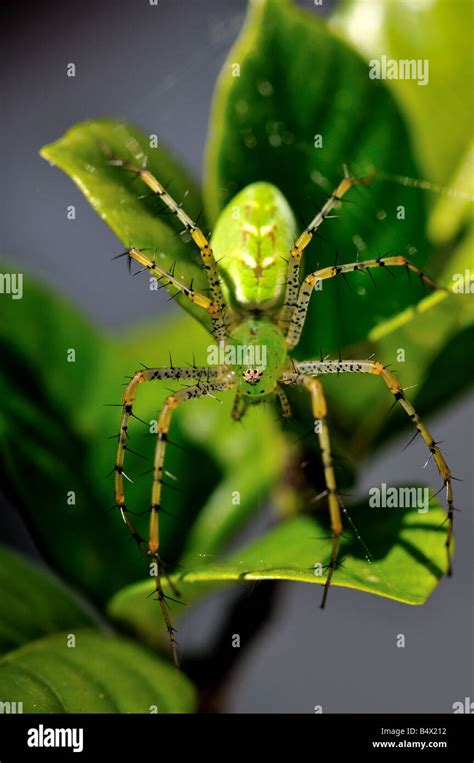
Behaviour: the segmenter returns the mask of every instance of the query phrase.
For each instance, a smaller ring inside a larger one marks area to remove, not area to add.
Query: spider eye
[[[242,375],[244,380],[248,383],[254,385],[258,383],[262,377],[263,372],[256,369],[247,369]]]

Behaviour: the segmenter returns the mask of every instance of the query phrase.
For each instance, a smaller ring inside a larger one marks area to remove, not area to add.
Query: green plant
[[[111,621],[148,645],[160,647],[162,624],[157,604],[145,597],[154,589],[151,580],[143,581],[143,561],[128,540],[116,512],[108,513],[110,486],[102,479],[111,466],[111,443],[103,436],[116,430],[116,411],[102,406],[117,395],[119,380],[153,352],[152,365],[168,365],[168,348],[176,365],[189,362],[193,350],[198,364],[205,365],[209,339],[194,304],[179,294],[177,301],[192,314],[118,338],[105,337],[58,299],[40,287],[31,287],[0,336],[5,361],[1,379],[5,408],[0,418],[4,481],[52,567],[71,584],[89,596]],[[231,196],[250,183],[264,180],[276,184],[305,225],[322,205],[321,187],[336,188],[344,162],[358,175],[371,166],[401,176],[420,177],[403,114],[386,86],[368,79],[366,63],[321,23],[281,1],[253,2],[249,19],[221,74],[211,119],[204,195],[206,219],[200,226],[212,225]],[[170,449],[167,469],[174,475],[186,474],[193,459],[200,463],[192,481],[182,481],[183,493],[164,488],[161,552],[186,603],[223,583],[267,578],[323,582],[314,572],[314,560],[328,557],[325,515],[293,516],[308,506],[308,491],[294,488],[287,478],[288,455],[316,463],[317,453],[305,438],[311,416],[307,401],[297,395],[291,400],[295,413],[290,438],[281,431],[270,408],[253,409],[245,431],[231,421],[228,393],[221,407],[207,399],[176,412],[172,438],[180,447]],[[473,335],[470,296],[441,292],[425,297],[401,280],[381,282],[371,291],[362,274],[356,274],[353,293],[337,280],[312,302],[296,357],[300,359],[341,351],[344,358],[376,356],[389,363],[400,345],[417,361],[410,368],[410,383],[418,383],[414,406],[430,414],[466,388],[472,375],[472,359],[459,364],[456,379],[444,372]],[[136,158],[143,152],[157,177],[174,177],[173,192],[195,217],[201,209],[200,193],[188,175],[163,148],[150,149],[147,137],[134,127],[111,120],[96,120],[77,125],[41,153],[72,176],[126,247],[158,249],[160,266],[200,291],[207,285],[192,248],[176,235],[172,219],[157,213],[156,199],[143,197],[143,188],[128,183],[104,155],[104,143],[116,157]],[[330,265],[338,248],[343,253],[356,234],[369,252],[380,255],[402,242],[406,253],[416,251],[416,264],[449,286],[452,274],[465,271],[471,238],[464,199],[442,199],[429,211],[418,188],[403,188],[404,221],[397,220],[394,211],[400,202],[400,186],[379,180],[375,190],[364,188],[306,260]],[[66,597],[57,597],[47,630],[34,627],[30,612],[10,610],[9,599],[1,600],[12,619],[3,665],[8,681],[18,682],[24,664],[54,685],[64,682],[64,666],[56,657],[66,637],[46,633],[73,630],[86,655],[93,638],[98,653],[123,665],[135,659],[137,667],[108,689],[106,709],[149,711],[149,707],[189,711],[193,703],[190,683],[143,646],[76,629],[90,628],[89,617]],[[445,570],[443,512],[433,501],[427,515],[414,509],[374,520],[364,504],[347,508],[374,561],[370,567],[357,538],[347,537],[341,546],[345,561],[333,582],[413,604],[423,603]],[[344,385],[329,378],[327,388],[334,417],[334,447],[345,454],[348,464],[337,476],[342,488],[351,484],[360,461],[405,424],[400,415],[385,425],[386,396],[358,377],[348,393]],[[223,552],[225,545],[252,516],[257,505],[278,488],[281,512],[289,516],[262,539],[228,557]],[[153,420],[167,393],[158,386],[143,391],[136,413],[147,422]],[[147,670],[155,670],[161,693],[128,694],[126,681]],[[30,684],[22,690],[31,709],[53,709],[45,692]],[[149,485],[145,479],[131,485],[130,506],[146,507]],[[63,710],[101,710],[88,692],[81,708],[62,700]],[[44,487],[38,503],[32,501],[25,474]],[[91,683],[106,681],[99,662],[87,667]],[[37,570],[16,570],[15,577],[37,580]],[[76,348],[76,364],[64,363],[66,347]],[[64,512],[65,484],[76,501]],[[324,135],[323,148],[315,147],[315,134]],[[7,564],[23,564],[5,552]],[[451,185],[449,174],[436,180]]]

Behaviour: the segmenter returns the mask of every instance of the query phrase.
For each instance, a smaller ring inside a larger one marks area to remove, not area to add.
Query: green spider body
[[[288,254],[295,239],[296,231],[294,216],[284,196],[273,184],[260,182],[249,185],[236,195],[219,216],[213,236],[212,243],[222,283],[222,289],[228,305],[237,313],[263,312],[273,316],[282,307],[285,291]]]
[[[243,360],[231,364],[236,380],[237,392],[249,402],[260,402],[273,392],[287,362],[287,351],[284,335],[275,323],[284,300],[288,254],[294,240],[296,228],[293,214],[285,198],[275,186],[269,183],[259,182],[247,186],[231,200],[218,219],[213,237],[213,247],[225,299],[230,309],[229,343],[236,348],[235,358]],[[262,374],[258,381],[250,383],[244,378],[249,368]],[[254,364],[251,358],[257,359]]]

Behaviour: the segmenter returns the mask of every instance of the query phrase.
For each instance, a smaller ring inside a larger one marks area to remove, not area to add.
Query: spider
[[[147,368],[136,371],[125,389],[115,465],[115,501],[132,536],[146,555],[154,562],[156,591],[167,630],[174,661],[178,665],[177,647],[160,577],[164,568],[159,556],[159,519],[166,448],[173,412],[188,400],[228,390],[236,391],[231,417],[239,421],[251,405],[277,397],[284,417],[292,415],[284,388],[295,385],[303,386],[309,394],[321,453],[332,534],[332,545],[321,605],[324,609],[337,563],[343,524],[332,458],[325,396],[320,377],[326,374],[367,374],[380,379],[405,411],[428,448],[446,489],[448,527],[446,540],[447,570],[451,575],[451,544],[453,532],[453,503],[452,474],[438,445],[406,396],[397,377],[381,362],[375,359],[297,361],[290,356],[300,339],[313,291],[323,281],[353,272],[385,267],[403,267],[413,272],[432,288],[437,288],[434,282],[404,256],[393,255],[322,268],[301,277],[304,251],[321,225],[353,186],[370,183],[374,176],[354,177],[345,170],[343,179],[302,233],[297,237],[293,214],[284,196],[274,185],[266,182],[253,183],[240,191],[221,214],[212,237],[213,248],[202,231],[148,169],[109,154],[110,163],[130,172],[144,183],[179,220],[199,250],[208,281],[208,295],[199,293],[162,268],[142,250],[132,247],[123,254],[138,263],[164,286],[172,286],[211,317],[213,339],[225,353],[226,362],[205,367],[173,367]],[[164,379],[195,383],[169,394],[158,417],[147,541],[138,534],[127,508],[124,493],[124,463],[129,425],[139,384]]]

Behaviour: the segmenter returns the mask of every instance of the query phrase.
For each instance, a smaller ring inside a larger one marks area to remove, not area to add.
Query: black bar
[[[131,756],[131,760],[159,760],[168,749],[176,760],[198,758],[223,760],[241,754],[243,763],[248,759],[255,760],[259,750],[261,759],[268,760],[275,745],[281,760],[285,749],[292,760],[333,761],[350,760],[355,755],[382,760],[393,759],[410,754],[420,760],[448,760],[457,763],[472,763],[474,756],[472,716],[468,715],[349,715],[337,714],[291,715],[150,715],[0,715],[0,763],[17,763],[30,760],[67,761],[103,760],[108,763]],[[68,743],[72,746],[47,746],[50,742]],[[42,743],[41,747],[28,746],[28,741]],[[64,733],[57,735],[55,729],[63,729]]]

